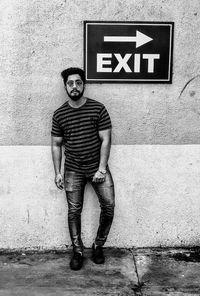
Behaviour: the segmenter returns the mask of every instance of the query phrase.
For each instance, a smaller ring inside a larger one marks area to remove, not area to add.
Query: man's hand
[[[64,188],[64,184],[63,177],[61,173],[57,173],[59,174],[56,174],[55,179],[55,183],[57,187],[61,190]]]
[[[104,174],[99,171],[97,171],[93,177],[92,182],[99,183],[101,183],[105,181],[106,174]]]

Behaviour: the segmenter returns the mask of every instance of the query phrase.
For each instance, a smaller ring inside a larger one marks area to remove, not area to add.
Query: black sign
[[[86,74],[86,81],[89,82],[101,83],[118,82],[124,83],[128,82],[135,83],[143,82],[150,83],[172,83],[172,60],[173,38],[174,22],[167,23],[143,22],[104,22],[84,21],[84,66]]]

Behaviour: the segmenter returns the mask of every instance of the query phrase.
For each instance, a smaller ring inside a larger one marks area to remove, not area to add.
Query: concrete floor
[[[200,253],[198,249],[135,249],[133,250],[105,248],[106,262],[104,265],[96,265],[91,260],[91,249],[85,250],[85,256],[84,267],[79,271],[72,271],[68,268],[71,255],[71,250],[64,251],[38,252],[26,252],[0,253],[0,296],[39,296],[50,296],[54,295],[58,296],[89,295],[116,295],[120,296],[131,295],[151,296],[155,295],[159,296],[166,295],[200,295]]]

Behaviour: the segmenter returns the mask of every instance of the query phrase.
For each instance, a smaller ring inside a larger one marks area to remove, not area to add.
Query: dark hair
[[[78,74],[79,74],[81,78],[85,85],[85,74],[84,70],[83,70],[80,68],[75,67],[71,67],[69,68],[68,68],[62,71],[61,74],[62,77],[64,82],[64,85],[66,85],[66,81],[67,81],[69,75]]]

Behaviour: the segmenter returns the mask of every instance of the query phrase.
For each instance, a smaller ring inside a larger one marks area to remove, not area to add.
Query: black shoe
[[[73,270],[80,270],[82,268],[83,264],[83,257],[82,253],[74,252],[73,256],[70,262],[70,268]]]
[[[105,257],[104,255],[102,246],[96,246],[96,248],[94,243],[92,246],[92,258],[94,262],[94,263],[99,264],[103,264],[105,261]]]

